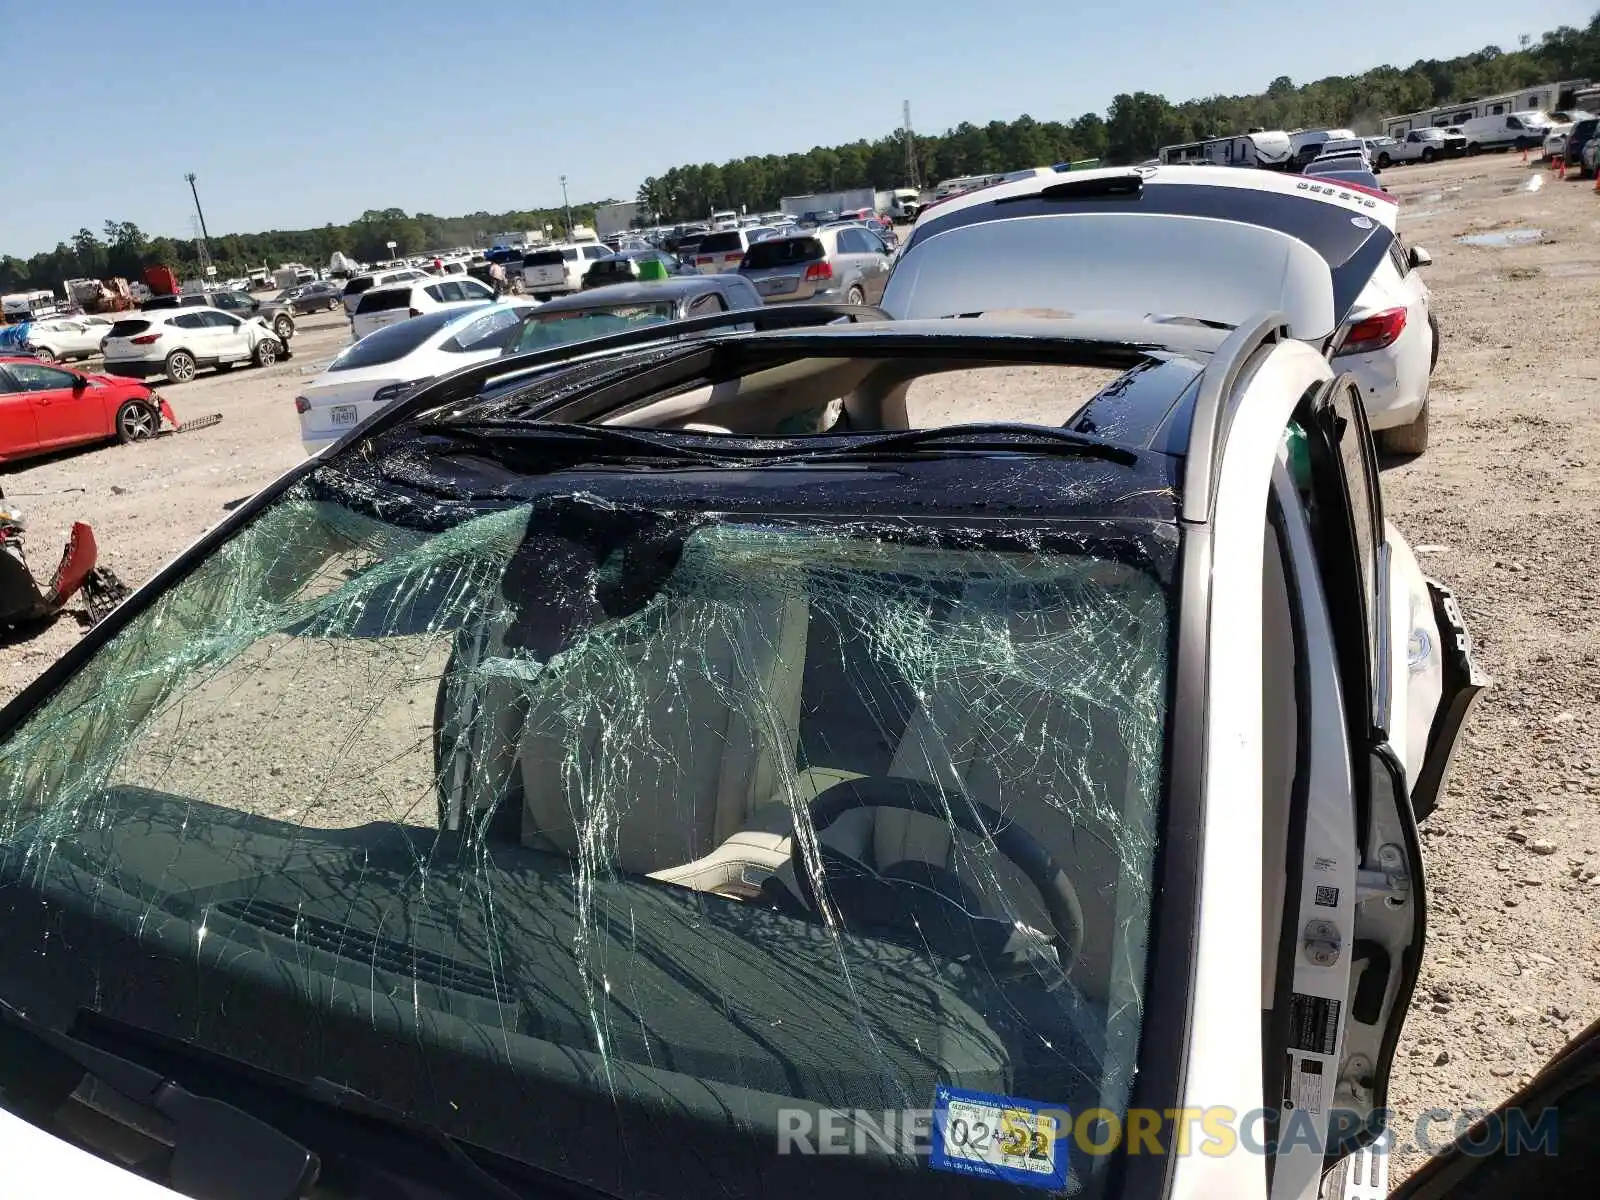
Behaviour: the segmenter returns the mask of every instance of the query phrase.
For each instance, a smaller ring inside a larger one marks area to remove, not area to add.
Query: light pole
[[[567,187],[567,177],[563,174],[559,178],[563,193],[563,204],[567,229],[567,235],[570,242],[573,235],[573,225]]]
[[[196,182],[197,177],[195,173],[191,172],[185,174],[184,178],[189,183],[196,207],[196,211],[199,219],[201,235],[200,260],[203,268],[210,264],[208,243],[209,237],[204,218],[203,209],[198,198]]]

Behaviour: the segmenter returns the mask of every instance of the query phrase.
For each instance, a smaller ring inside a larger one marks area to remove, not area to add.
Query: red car
[[[32,357],[0,357],[0,463],[81,444],[112,440],[130,442],[146,439],[160,431],[164,419],[175,429],[178,422],[164,399],[137,381],[75,371],[43,363]]]

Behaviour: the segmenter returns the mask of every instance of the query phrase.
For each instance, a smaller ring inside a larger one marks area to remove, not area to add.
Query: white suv
[[[353,316],[361,297],[372,288],[429,277],[428,273],[415,267],[374,272],[355,276],[346,282],[342,295],[343,303],[348,316]]]
[[[523,257],[522,279],[524,291],[541,300],[555,296],[581,291],[583,277],[596,260],[612,256],[612,251],[602,243],[576,243],[529,249]]]
[[[226,370],[239,363],[269,366],[284,355],[284,347],[272,329],[259,317],[243,319],[217,309],[201,307],[132,313],[112,325],[103,344],[106,374],[141,379],[163,374],[174,384],[191,381],[202,366]]]
[[[460,276],[448,279],[428,277],[422,280],[368,290],[361,296],[352,319],[353,340],[359,340],[375,330],[428,312],[494,302],[496,298],[493,290],[473,277]]]

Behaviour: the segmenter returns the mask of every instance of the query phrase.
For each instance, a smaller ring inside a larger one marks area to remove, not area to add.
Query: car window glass
[[[470,280],[460,280],[456,285],[461,294],[461,298],[465,300],[491,300],[495,297],[492,291],[476,281]]]
[[[689,308],[687,316],[698,316],[721,312],[726,310],[718,293],[707,293],[694,301]]]
[[[14,393],[19,390],[17,386],[10,376],[6,364],[0,364],[0,395],[5,395]]]
[[[443,303],[458,298],[454,284],[442,284],[427,285],[421,290],[436,301]]]
[[[204,328],[206,323],[204,314],[196,313],[185,313],[171,319],[168,324],[186,329],[193,330]]]
[[[522,321],[523,312],[512,308],[503,308],[479,316],[467,324],[456,334],[441,344],[440,349],[453,353],[473,352],[505,348]]]
[[[241,326],[242,322],[236,318],[220,312],[210,312],[203,315],[208,326],[232,330],[236,330]]]
[[[24,392],[37,392],[71,388],[76,377],[68,372],[37,364],[23,363],[11,363],[8,368],[17,386],[17,390]]]

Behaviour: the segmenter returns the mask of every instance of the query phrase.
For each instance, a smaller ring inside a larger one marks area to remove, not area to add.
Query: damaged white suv
[[[1422,952],[1425,898],[1416,820],[1435,804],[1478,679],[1453,597],[1428,580],[1384,514],[1371,440],[1354,383],[1291,333],[1334,317],[1337,274],[1313,242],[1285,240],[1292,286],[1230,331],[1133,315],[895,322],[860,306],[803,306],[665,324],[464,369],[397,402],[251,500],[93,630],[0,716],[0,1141],[13,1197],[56,1196],[69,1171],[95,1196],[200,1196],[408,1195],[965,1198],[1044,1189],[1076,1197],[1307,1197],[1330,1167],[1379,1136],[1391,1059]],[[981,365],[1112,368],[1116,380],[1074,396],[1067,424],[912,427],[906,391],[915,380]]]

